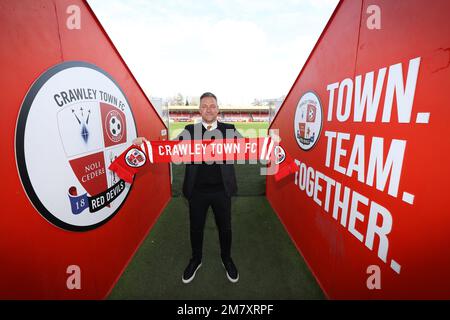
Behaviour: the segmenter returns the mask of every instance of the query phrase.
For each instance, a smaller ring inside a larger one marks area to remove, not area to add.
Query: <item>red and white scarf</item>
[[[295,163],[282,146],[273,139],[269,137],[263,138],[244,138],[204,140],[164,141],[146,141],[139,146],[133,145],[124,151],[108,168],[113,171],[122,179],[129,183],[132,183],[134,174],[138,172],[141,167],[148,163],[167,163],[171,162],[176,163],[238,163],[266,163],[271,166],[271,172],[277,181],[298,170]]]

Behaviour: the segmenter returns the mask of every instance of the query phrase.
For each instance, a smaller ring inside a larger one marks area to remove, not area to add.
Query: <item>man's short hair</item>
[[[213,93],[209,92],[206,92],[204,93],[200,96],[200,102],[203,98],[210,97],[211,97],[215,99],[217,103],[217,98]]]

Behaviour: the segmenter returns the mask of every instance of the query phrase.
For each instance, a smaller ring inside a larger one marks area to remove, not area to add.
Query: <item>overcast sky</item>
[[[221,104],[249,104],[256,98],[276,98],[287,94],[299,72],[337,4],[337,0],[127,0],[87,0],[119,51],[148,96],[165,98],[180,93],[186,96],[198,96],[205,91],[212,91],[217,95]]]

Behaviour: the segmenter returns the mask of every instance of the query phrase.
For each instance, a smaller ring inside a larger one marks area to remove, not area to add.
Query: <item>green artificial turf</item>
[[[209,212],[205,229],[202,267],[198,271],[193,281],[188,284],[182,283],[181,279],[183,271],[189,261],[190,255],[188,216],[187,205],[182,197],[173,198],[125,271],[110,295],[109,299],[324,299],[322,292],[264,196],[251,196],[249,197],[238,197],[233,200],[233,214],[232,218],[233,234],[232,256],[240,274],[239,282],[235,284],[228,281],[221,263],[218,236],[211,209]]]
[[[233,122],[238,131],[245,137],[252,138],[258,137],[262,137],[267,135],[267,130],[269,126],[269,122]],[[191,124],[194,122],[171,122],[169,125],[169,139],[175,138],[184,128],[187,124]]]

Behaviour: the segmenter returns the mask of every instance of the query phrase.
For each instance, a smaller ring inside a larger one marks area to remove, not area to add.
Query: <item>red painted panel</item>
[[[447,15],[450,5],[447,1],[342,1],[337,9],[296,81],[271,127],[278,129],[287,149],[296,159],[324,175],[318,181],[316,201],[297,185],[295,177],[279,186],[270,176],[267,180],[268,198],[329,298],[450,298],[450,278],[446,271],[450,266],[450,256],[447,248],[450,242],[450,224],[445,198],[445,181],[449,176],[450,170],[446,164],[450,161],[449,144],[446,138],[448,112],[450,76],[449,67],[450,29]],[[299,100],[306,91],[314,91],[320,99],[323,115],[323,124],[319,139],[312,149],[304,152],[298,145],[294,134],[294,121]],[[341,186],[341,201],[344,188],[350,188],[347,219],[341,220],[342,212],[333,217],[334,198],[338,182]],[[365,89],[373,89],[371,97],[379,93],[378,109],[373,108],[373,115],[366,110],[358,113],[359,98]],[[380,289],[369,289],[367,283],[374,283],[370,266],[379,267]],[[392,171],[386,170],[386,182],[380,169],[393,158]],[[380,29],[371,28],[379,8]],[[341,145],[342,154],[336,153],[338,139]],[[329,197],[329,211],[325,209],[327,193]],[[345,107],[350,89],[348,114]],[[296,177],[302,176],[301,169]],[[399,172],[398,179],[393,172]]]
[[[2,66],[0,81],[2,89],[2,159],[1,174],[3,178],[2,200],[0,242],[0,271],[3,276],[0,281],[0,297],[7,298],[97,299],[106,297],[143,239],[170,198],[170,180],[168,165],[155,165],[136,178],[132,188],[118,213],[103,225],[90,231],[75,232],[62,229],[45,220],[32,205],[22,185],[17,168],[14,147],[16,124],[23,100],[35,80],[48,69],[63,62],[72,61],[82,61],[95,65],[110,75],[124,94],[131,108],[138,133],[152,139],[158,139],[164,126],[155,111],[86,3],[82,1],[9,1],[0,3],[0,59]],[[81,270],[81,290],[69,290],[65,284],[69,276],[66,269],[70,265],[78,265]],[[79,6],[81,15],[81,29],[69,30],[65,24],[70,14],[65,11],[69,5]],[[142,198],[151,199],[146,206],[142,206]],[[44,126],[57,118],[42,120]],[[42,141],[43,151],[46,142]]]

